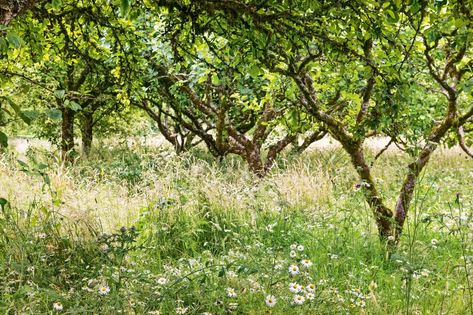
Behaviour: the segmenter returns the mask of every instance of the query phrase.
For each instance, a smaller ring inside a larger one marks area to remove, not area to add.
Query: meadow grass
[[[22,158],[25,163],[17,163],[15,154],[4,154],[0,161],[0,196],[9,201],[2,206],[0,220],[0,312],[10,314],[62,313],[67,314],[101,313],[106,314],[266,314],[472,314],[473,163],[454,149],[437,152],[420,180],[409,220],[398,251],[389,256],[379,241],[370,211],[365,202],[361,191],[356,189],[357,177],[346,155],[337,147],[309,151],[300,156],[288,154],[282,157],[267,178],[258,179],[251,175],[241,160],[231,157],[219,162],[200,149],[177,157],[168,147],[133,146],[104,144],[88,160],[78,160],[73,167],[64,167],[53,153],[34,147]],[[374,175],[388,204],[392,206],[400,185],[407,157],[397,151],[390,151],[375,162]]]

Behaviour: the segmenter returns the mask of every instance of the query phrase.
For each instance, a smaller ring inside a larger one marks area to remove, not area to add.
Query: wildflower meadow
[[[396,252],[388,252],[379,238],[353,171],[346,156],[338,148],[310,151],[301,156],[287,156],[268,177],[262,180],[252,177],[238,159],[229,159],[220,165],[198,152],[183,156],[174,155],[170,149],[141,148],[140,174],[136,177],[127,174],[121,163],[137,150],[112,144],[104,157],[79,162],[72,168],[57,164],[39,149],[34,149],[24,164],[17,163],[13,155],[2,157],[1,165],[2,212],[1,222],[1,311],[5,313],[195,314],[430,314],[469,314],[471,302],[472,258],[471,252],[473,196],[470,189],[473,178],[469,161],[456,151],[440,152],[438,161],[425,172],[415,200],[415,210]],[[393,151],[377,167],[384,188],[397,182],[396,172],[404,157]]]

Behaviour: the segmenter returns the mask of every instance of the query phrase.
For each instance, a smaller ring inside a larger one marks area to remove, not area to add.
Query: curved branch
[[[466,154],[472,158],[473,158],[473,150],[469,149],[466,144],[465,141],[465,133],[462,125],[457,130],[457,135],[459,144],[461,148]]]
[[[391,138],[389,142],[378,152],[371,163],[371,167],[372,167],[378,158],[389,148],[394,141],[396,139],[392,138]]]

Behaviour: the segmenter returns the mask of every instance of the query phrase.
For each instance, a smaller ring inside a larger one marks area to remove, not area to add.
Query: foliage
[[[183,40],[198,46],[199,39],[224,37],[228,47],[239,47],[244,52],[240,55],[233,52],[237,60],[263,67],[273,75],[291,80],[284,97],[301,105],[299,109],[325,128],[343,147],[351,157],[352,163],[364,184],[366,200],[372,209],[382,239],[396,244],[401,234],[419,176],[438,146],[448,142],[449,134],[457,133],[460,144],[464,142],[463,125],[472,118],[471,95],[468,88],[471,75],[471,4],[462,1],[423,3],[417,1],[397,2],[350,1],[344,2],[288,3],[241,1],[231,4],[213,1],[199,2],[164,1],[156,3],[155,11],[166,6],[170,16],[166,21],[166,31],[172,35],[171,42],[177,51]],[[391,137],[391,142],[411,155],[413,160],[405,166],[405,179],[400,188],[395,207],[390,209],[381,197],[371,174],[370,163],[366,161],[363,144],[367,138],[379,134]],[[226,49],[214,49],[221,60],[225,60]],[[471,155],[466,146],[462,145],[463,150]]]
[[[27,110],[31,117],[35,117],[35,125],[40,127],[38,135],[48,138],[61,145],[64,155],[69,151],[74,149],[74,120],[79,118],[84,146],[91,147],[93,127],[108,115],[119,112],[123,87],[124,74],[120,72],[120,65],[130,62],[124,50],[124,38],[128,39],[126,32],[128,25],[119,17],[115,15],[116,11],[105,2],[80,3],[64,1],[45,4],[22,17],[23,21],[15,21],[12,26],[19,44],[2,51],[3,56],[9,58],[3,61],[1,70],[3,85],[3,90],[6,95],[14,94],[13,103],[23,103],[22,109]],[[22,89],[24,94],[19,95],[14,92],[18,88]],[[63,126],[57,128],[58,122]]]

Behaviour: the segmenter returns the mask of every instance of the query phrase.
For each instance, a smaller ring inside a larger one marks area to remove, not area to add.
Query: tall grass
[[[217,162],[199,149],[179,157],[166,147],[133,147],[104,145],[88,160],[78,160],[73,167],[65,167],[49,152],[36,148],[27,153],[26,164],[19,164],[14,154],[4,155],[0,161],[0,196],[9,201],[0,208],[0,313],[73,313],[138,314],[213,313],[260,314],[270,312],[278,314],[472,314],[472,253],[473,221],[473,164],[455,151],[439,152],[423,175],[400,249],[389,258],[378,241],[370,211],[356,187],[357,177],[343,152],[336,148],[310,151],[300,156],[287,155],[281,158],[267,178],[258,179],[250,175],[242,161],[233,157]],[[402,166],[408,158],[392,150],[376,162],[374,172],[384,197],[392,204],[402,178]],[[271,308],[264,301],[271,295],[277,303]],[[289,267],[296,264],[300,272],[291,276]],[[293,302],[296,295],[306,299],[301,305]],[[288,288],[295,283],[306,287],[301,290]]]

